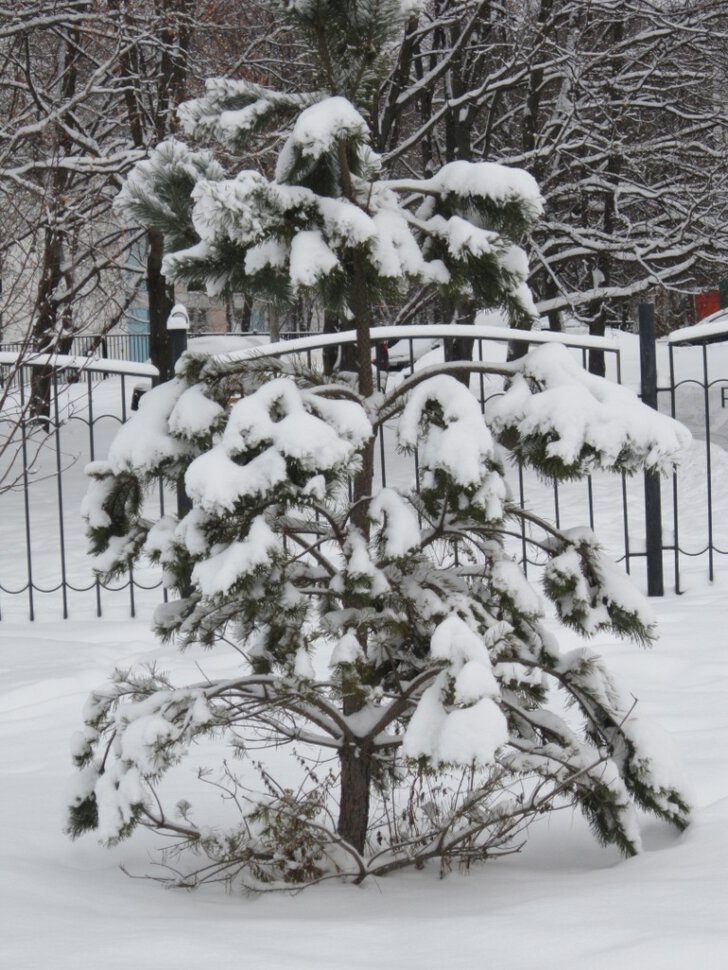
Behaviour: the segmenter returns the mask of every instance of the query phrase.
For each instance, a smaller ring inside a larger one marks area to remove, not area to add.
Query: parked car
[[[442,338],[396,338],[383,343],[376,344],[372,364],[385,371],[403,371],[411,369],[417,361],[432,351],[442,347]]]

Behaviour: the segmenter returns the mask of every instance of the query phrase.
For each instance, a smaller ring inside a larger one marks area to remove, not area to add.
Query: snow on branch
[[[644,468],[666,474],[672,471],[690,442],[690,433],[678,422],[641,404],[635,394],[627,388],[587,373],[564,346],[553,344],[532,350],[520,363],[520,370],[502,396],[487,403],[486,420],[500,441],[506,444],[520,460],[532,465],[545,474],[559,478],[580,477],[593,469],[632,472]]]

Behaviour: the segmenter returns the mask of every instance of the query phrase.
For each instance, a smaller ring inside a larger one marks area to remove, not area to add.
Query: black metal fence
[[[689,458],[674,477],[671,487],[672,537],[666,548],[673,557],[676,590],[681,591],[681,561],[706,557],[710,581],[714,579],[718,557],[728,556],[728,313],[723,332],[703,333],[715,328],[698,326],[671,334],[668,343],[668,372],[666,384],[657,388],[662,409],[688,426],[694,437],[694,446]]]
[[[158,373],[148,364],[42,356],[18,362],[7,351],[0,354],[0,547],[4,552],[0,574],[0,617],[25,615],[34,620],[39,615],[64,618],[86,612],[91,605],[100,616],[103,597],[123,593],[133,616],[138,595],[161,584],[157,571],[146,570],[106,589],[95,580],[86,551],[80,509],[86,487],[85,466],[89,462],[104,456],[117,428],[128,418],[134,388],[140,383],[149,388]],[[31,376],[42,372],[49,374],[46,414],[36,414],[31,402]]]
[[[9,354],[0,354],[0,373],[23,373],[14,390],[6,389],[0,420],[0,547],[10,552],[0,558],[0,619],[15,617],[54,617],[135,614],[141,601],[150,607],[161,599],[161,573],[151,566],[137,569],[130,577],[108,587],[95,580],[79,512],[87,482],[83,470],[87,462],[104,457],[117,427],[128,418],[134,392],[151,385],[157,372],[150,364],[82,358],[57,358],[53,365],[49,420],[45,425],[29,413],[27,371],[48,361],[9,362]],[[614,559],[642,578],[647,551],[643,481],[601,474],[582,482],[557,485],[539,480],[535,474],[515,465],[508,470],[514,499],[563,528],[587,525],[594,529]],[[462,336],[473,340],[473,360],[495,362],[505,359],[508,345],[515,339],[531,343],[565,342],[585,365],[591,348],[605,351],[608,378],[622,382],[622,363],[617,342],[543,332],[526,335],[496,328],[430,327],[378,328],[371,333],[375,345],[390,345],[388,369],[381,354],[374,361],[378,387],[398,381],[402,372],[441,359],[446,338]],[[674,565],[675,586],[679,589],[681,556],[708,555],[711,578],[715,554],[723,552],[709,508],[715,496],[716,457],[709,440],[712,399],[724,383],[706,373],[699,392],[712,398],[705,413],[707,430],[707,488],[699,498],[693,480],[701,474],[692,466],[686,482],[691,506],[679,500],[682,476],[672,483],[672,502],[666,502],[664,554]],[[407,485],[418,476],[417,459],[397,452],[394,426],[387,425],[380,436],[377,472],[383,485]],[[337,353],[340,343],[353,341],[354,334],[286,340],[266,347],[265,353],[278,356],[296,355],[311,367],[321,366],[324,353]],[[682,383],[677,373],[677,348],[670,350],[671,386],[659,390],[670,394],[671,411],[680,419]],[[707,522],[709,539],[695,548],[680,541],[678,525],[687,514],[693,543],[699,520]],[[477,374],[470,385],[483,407],[491,396],[502,392],[499,384]],[[526,570],[537,564],[527,557],[527,535],[514,539],[514,554],[519,555]],[[160,492],[153,501],[174,507],[175,497]],[[239,352],[237,356],[260,356],[261,347]]]

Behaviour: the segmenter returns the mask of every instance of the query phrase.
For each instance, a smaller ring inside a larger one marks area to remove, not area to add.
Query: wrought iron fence
[[[136,612],[141,598],[150,605],[160,599],[161,574],[155,567],[139,568],[123,582],[105,587],[94,578],[79,511],[86,485],[83,469],[87,462],[104,456],[116,428],[128,417],[135,392],[152,384],[157,371],[148,364],[74,357],[19,362],[6,352],[0,354],[0,372],[52,366],[51,410],[45,427],[28,410],[27,380],[8,393],[0,418],[0,545],[12,553],[0,558],[0,619],[12,616],[60,616]],[[587,525],[595,530],[612,556],[632,572],[646,557],[642,481],[599,475],[579,483],[558,484],[539,480],[535,474],[515,465],[508,470],[514,499],[561,528]],[[564,342],[585,365],[590,349],[605,351],[608,378],[621,382],[622,372],[619,345],[609,340],[544,332],[518,332],[498,328],[425,326],[373,329],[373,345],[388,348],[389,362],[381,352],[372,360],[379,388],[394,384],[404,372],[428,364],[428,353],[440,360],[451,337],[472,340],[473,360],[497,362],[504,359],[512,341],[533,344]],[[271,345],[216,355],[216,359],[230,363],[245,357],[295,355],[310,367],[322,367],[324,354],[336,356],[342,345],[355,341],[354,333],[289,339]],[[417,457],[397,453],[394,425],[386,425],[379,439],[377,472],[381,483],[396,487],[418,479]],[[499,381],[480,374],[471,379],[471,388],[483,408],[491,396],[503,392]],[[675,540],[664,547],[674,554],[676,582],[679,582],[679,554],[698,554],[680,548],[677,538],[678,504],[674,504]],[[527,556],[527,534],[514,537],[514,554],[519,555],[526,570],[538,564]],[[175,497],[160,491],[154,502],[175,504]]]
[[[681,591],[681,556],[690,559],[707,555],[709,579],[714,580],[717,557],[728,557],[728,519],[718,514],[719,502],[728,492],[728,312],[723,323],[701,325],[674,332],[668,339],[668,383],[657,389],[662,401],[662,408],[689,427],[696,440],[690,462],[674,476],[671,491],[673,530],[670,543],[665,548],[673,554],[676,590]],[[684,528],[686,518],[690,520],[689,530]]]
[[[37,616],[39,601],[48,606],[43,615],[69,617],[73,603],[79,606],[91,597],[100,616],[104,591],[89,567],[79,510],[85,488],[84,466],[105,453],[116,428],[128,418],[134,387],[141,381],[147,388],[158,375],[152,365],[55,355],[36,355],[26,359],[5,351],[0,356],[0,545],[5,552],[0,573],[0,618],[17,614],[20,603],[31,620]],[[132,616],[139,592],[161,585],[156,571],[142,570],[141,575],[131,575],[126,581],[105,589],[110,593],[125,591]],[[31,377],[42,373],[48,376],[46,406],[40,414],[31,397]]]
[[[91,361],[100,360],[127,361],[143,363],[149,359],[149,333],[96,334],[76,334],[65,340],[63,353],[52,347],[45,351],[33,351],[26,340],[0,344],[0,356],[5,362],[0,369],[0,386],[19,387],[20,383],[29,384],[33,367],[20,365],[30,364],[37,358],[43,361],[73,358],[73,362],[68,365],[68,372],[62,380],[72,382],[76,373],[90,365]]]

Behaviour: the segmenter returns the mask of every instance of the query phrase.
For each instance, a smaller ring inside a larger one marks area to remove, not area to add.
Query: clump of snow
[[[478,660],[470,660],[465,662],[455,677],[454,686],[454,698],[456,704],[471,705],[485,697],[497,698],[500,692],[491,668]]]
[[[371,434],[371,427],[362,408],[354,402],[345,402],[340,417],[340,427],[349,432],[348,440],[326,421],[310,412],[314,409],[328,414],[332,409],[322,397],[304,396],[294,382],[287,378],[278,378],[267,383],[252,394],[238,401],[232,409],[222,439],[222,444],[228,454],[235,455],[268,443],[283,455],[297,460],[305,469],[332,470],[352,457],[353,452],[360,444],[365,433]]]
[[[465,207],[474,200],[483,201],[490,200],[499,205],[514,202],[525,209],[532,220],[537,218],[543,213],[543,200],[534,178],[524,170],[489,162],[473,163],[462,160],[445,164],[432,178],[419,182],[402,179],[390,182],[389,186],[396,186],[401,189],[417,192],[420,187],[445,197],[454,197]],[[422,218],[428,218],[432,213],[426,203],[419,213]]]
[[[524,204],[530,208],[534,218],[542,214],[543,208],[543,201],[535,179],[528,173],[521,169],[511,168],[495,163],[485,162],[472,163],[465,161],[456,161],[444,165],[429,181],[430,186],[437,189],[444,194],[451,194],[463,199],[472,198],[491,199],[496,202],[501,203],[513,200]]]
[[[693,799],[685,775],[685,771],[674,741],[670,734],[655,720],[631,714],[621,725],[622,732],[631,743],[638,754],[631,761],[632,770],[639,776],[641,782],[646,784],[662,798],[664,809],[670,809],[669,794],[678,790],[689,802]]]
[[[207,433],[215,423],[224,413],[224,409],[216,402],[210,399],[200,385],[193,385],[185,390],[177,400],[169,416],[168,423],[169,430],[172,435],[187,438],[193,438],[198,435]]]
[[[180,541],[193,557],[205,554],[208,550],[209,546],[205,530],[208,520],[208,514],[200,508],[193,508],[186,514],[178,524],[175,531],[175,539]]]
[[[344,198],[332,198],[321,196],[317,200],[317,207],[323,218],[324,226],[327,237],[336,245],[346,246],[360,246],[369,242],[376,237],[377,226],[374,220],[357,205]]]
[[[351,445],[353,449],[358,450],[369,441],[373,434],[372,425],[365,411],[360,404],[354,401],[328,398],[322,394],[313,391],[303,393],[302,398],[305,402],[306,407],[334,430],[339,436]]]
[[[223,140],[230,140],[239,134],[252,129],[261,119],[265,118],[269,111],[269,105],[265,100],[261,99],[239,109],[221,111],[217,120]],[[188,117],[190,113],[188,108],[185,113]]]
[[[228,179],[218,182],[200,181],[191,195],[194,201],[192,216],[193,225],[202,242],[213,243],[221,232],[230,240],[243,243],[256,242],[263,237],[268,212],[264,206],[251,204],[253,198],[265,199],[268,184],[263,175],[250,169],[239,173],[235,179]],[[179,259],[189,250],[172,254]]]
[[[271,554],[279,549],[280,541],[261,515],[253,520],[245,540],[233,542],[199,562],[193,568],[192,579],[204,595],[210,597],[228,592],[239,580],[270,561]]]
[[[451,275],[440,259],[426,260],[424,255],[404,212],[399,210],[393,193],[373,193],[373,202],[377,207],[372,220],[376,228],[377,234],[373,241],[371,259],[382,276],[390,278],[411,277],[442,284],[448,283]]]
[[[286,265],[290,256],[290,247],[278,240],[268,239],[252,247],[245,253],[244,264],[245,272],[251,275],[269,267],[281,268]]]
[[[287,378],[276,378],[233,405],[219,442],[189,465],[185,478],[188,494],[206,513],[218,510],[231,511],[240,499],[267,493],[287,480],[289,463],[294,461],[298,468],[310,474],[309,484],[311,488],[322,495],[322,473],[330,473],[348,465],[363,442],[371,436],[371,426],[362,407],[355,402],[333,402],[313,393],[303,394],[293,381]],[[337,428],[315,412],[327,416],[335,411]]]
[[[427,224],[447,243],[450,253],[458,259],[468,254],[477,257],[491,254],[501,239],[498,233],[480,228],[468,220],[458,216],[453,216],[446,220],[440,216],[433,216]]]
[[[116,567],[118,563],[130,559],[136,551],[138,536],[135,531],[130,534],[119,536],[109,536],[107,542],[107,548],[102,552],[95,554],[93,560],[94,571],[99,575],[104,575]]]
[[[346,559],[346,573],[350,579],[359,580],[364,579],[369,587],[372,595],[376,596],[385,593],[389,590],[389,584],[383,572],[375,564],[372,560],[368,542],[359,530],[353,526],[349,528],[344,548]]]
[[[407,727],[402,745],[403,756],[414,759],[426,758],[435,764],[468,765],[474,763],[483,766],[493,763],[497,750],[508,741],[508,733],[506,719],[499,707],[489,698],[484,698],[466,707],[448,709],[442,700],[447,687],[447,678],[444,673],[439,675],[434,684],[424,692]]]
[[[413,450],[417,447],[422,468],[426,473],[425,487],[430,482],[435,471],[441,470],[461,486],[475,486],[482,482],[493,456],[493,439],[483,420],[477,401],[464,386],[450,376],[441,375],[425,380],[412,390],[398,424],[398,437],[401,448]],[[427,414],[434,407],[437,414]]]
[[[514,296],[526,312],[532,317],[534,321],[538,319],[538,312],[530,289],[527,283],[529,275],[529,265],[527,253],[520,246],[510,245],[501,253],[500,258],[501,265],[505,271],[511,274],[515,279],[515,284],[512,291]]]
[[[185,472],[185,487],[190,498],[205,512],[231,512],[240,499],[264,494],[287,480],[287,470],[284,457],[274,449],[268,449],[244,465],[240,465],[231,459],[222,445],[218,445],[193,461]]]
[[[315,673],[312,661],[308,651],[305,647],[301,647],[296,653],[294,660],[293,672],[296,677],[307,680],[315,680]]]
[[[563,535],[570,545],[551,559],[544,569],[544,584],[551,592],[560,616],[568,621],[575,622],[584,633],[591,636],[601,628],[610,626],[614,612],[635,618],[646,632],[653,630],[656,624],[655,614],[648,602],[627,575],[603,553],[595,536],[588,528],[564,530]]]
[[[467,662],[474,660],[486,668],[490,668],[490,658],[482,639],[459,617],[453,614],[438,624],[431,637],[430,651],[433,659],[446,661],[458,669]]]
[[[302,111],[297,117],[292,131],[278,158],[275,175],[278,182],[285,182],[289,177],[297,156],[301,155],[314,161],[334,150],[339,140],[356,139],[365,140],[368,134],[368,127],[364,119],[352,104],[344,97],[334,96],[314,104]]]
[[[425,757],[437,764],[492,764],[497,751],[509,739],[505,716],[496,702],[500,697],[500,691],[494,676],[489,654],[482,639],[457,615],[452,614],[438,625],[432,635],[430,649],[431,657],[448,665],[437,676],[433,684],[424,691],[406,729],[402,749],[406,757],[416,759]],[[447,703],[451,690],[453,701]]]
[[[343,636],[339,638],[335,645],[330,658],[330,666],[334,667],[341,664],[353,664],[364,656],[361,645],[353,631],[347,631]]]
[[[168,562],[173,555],[172,548],[175,538],[175,533],[178,525],[176,517],[169,515],[164,515],[149,529],[144,545],[145,553],[158,555],[162,563]]]
[[[410,16],[424,11],[426,6],[426,0],[399,0],[399,3],[402,14],[406,16]]]
[[[502,396],[489,400],[486,409],[486,419],[496,434],[516,433],[521,440],[549,438],[545,451],[546,459],[558,459],[567,467],[578,466],[583,473],[593,468],[635,470],[642,466],[665,473],[670,472],[690,442],[690,433],[676,421],[642,404],[631,390],[586,372],[563,345],[547,344],[532,350],[520,363],[520,371]]]
[[[119,430],[109,449],[108,464],[114,474],[127,470],[142,474],[154,472],[160,464],[179,458],[188,452],[188,446],[168,433],[170,416],[186,388],[182,381],[174,379],[153,388],[143,395],[139,403],[139,408]]]
[[[401,557],[411,550],[419,546],[421,536],[418,517],[411,505],[393,489],[382,488],[373,498],[369,505],[369,516],[375,523],[379,524],[383,555],[394,558]]]
[[[210,152],[204,150],[193,151],[185,144],[173,138],[168,138],[152,150],[148,159],[138,162],[127,176],[123,187],[114,201],[114,207],[134,220],[137,205],[150,195],[156,195],[157,184],[171,175],[188,180],[192,185],[203,179],[214,181],[223,179],[225,173],[222,167]],[[168,202],[162,204],[170,218],[174,218],[175,214]],[[157,196],[156,203],[161,201]]]
[[[326,481],[324,475],[315,475],[307,482],[302,491],[303,496],[309,496],[317,501],[322,501],[326,494]]]
[[[114,760],[97,781],[94,790],[98,814],[97,837],[102,841],[112,842],[118,838],[119,832],[133,820],[138,807],[146,804],[146,796],[138,769],[131,766],[124,769],[118,760]]]
[[[322,234],[319,230],[306,230],[297,233],[292,239],[290,251],[290,280],[294,290],[300,287],[311,287],[324,277],[330,274],[340,266],[338,258],[325,241]]]
[[[85,473],[90,479],[80,506],[80,514],[90,529],[105,528],[112,523],[109,515],[103,507],[111,495],[114,488],[114,481],[109,462],[95,461],[87,464],[85,468]]]
[[[160,745],[177,737],[178,729],[158,712],[133,718],[119,734],[118,755],[123,762],[133,762],[141,771],[152,772],[159,767],[157,752]],[[129,716],[128,710],[124,715]]]
[[[544,613],[543,602],[517,563],[508,559],[501,559],[492,563],[490,581],[493,588],[508,598],[512,602],[517,613],[526,617],[541,617]]]

